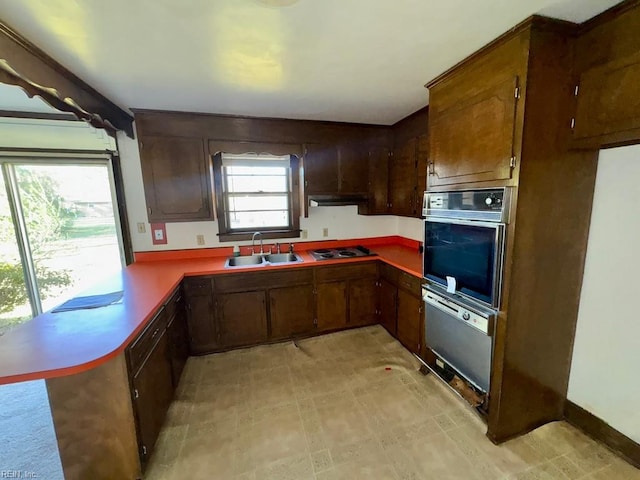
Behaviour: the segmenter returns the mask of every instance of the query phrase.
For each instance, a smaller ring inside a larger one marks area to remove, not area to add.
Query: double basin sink
[[[303,262],[302,258],[295,253],[278,253],[274,254],[254,255],[247,256],[228,257],[223,268],[236,268],[259,267],[267,265],[275,265],[297,263]]]

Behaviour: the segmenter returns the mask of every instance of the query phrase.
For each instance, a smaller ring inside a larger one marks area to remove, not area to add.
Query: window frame
[[[227,212],[225,208],[224,175],[222,171],[222,153],[237,154],[265,154],[279,156],[289,155],[290,169],[289,180],[291,193],[289,202],[290,224],[285,228],[279,227],[259,228],[263,239],[300,238],[300,167],[301,147],[296,145],[272,144],[232,143],[224,142],[211,148],[215,197],[215,207],[219,230],[218,235],[220,242],[229,242],[247,240],[251,239],[255,229],[231,229],[227,221]]]

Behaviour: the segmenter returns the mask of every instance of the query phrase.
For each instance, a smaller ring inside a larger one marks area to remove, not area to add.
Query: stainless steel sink
[[[254,255],[247,256],[228,257],[223,268],[258,267],[270,264],[276,265],[290,263],[298,263],[303,262],[302,258],[298,255],[294,253],[282,253],[278,254]]]
[[[242,267],[257,267],[261,266],[266,265],[266,263],[263,256],[259,255],[253,255],[251,256],[245,256],[231,257],[227,258],[224,266],[225,268]]]
[[[271,264],[294,263],[303,261],[301,257],[294,253],[281,253],[277,254],[267,254],[264,259]]]

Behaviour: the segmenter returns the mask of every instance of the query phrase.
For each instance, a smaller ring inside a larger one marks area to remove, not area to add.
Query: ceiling
[[[144,108],[306,119],[391,124],[429,103],[425,83],[535,12],[580,23],[619,2],[615,0],[301,0],[292,5],[277,8],[263,3],[292,3],[281,0],[24,0],[0,2],[0,18],[122,108]]]

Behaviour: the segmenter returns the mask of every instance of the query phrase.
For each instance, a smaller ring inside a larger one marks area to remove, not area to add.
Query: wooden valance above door
[[[133,117],[91,87],[0,20],[0,82],[19,86],[31,97],[38,96],[53,107],[61,111],[71,113],[95,127],[104,129],[113,136],[118,129],[123,131],[133,139]]]

